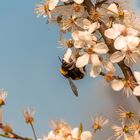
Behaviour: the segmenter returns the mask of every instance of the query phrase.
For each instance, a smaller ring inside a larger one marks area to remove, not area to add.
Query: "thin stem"
[[[2,124],[2,107],[0,107],[0,124]]]
[[[35,140],[37,140],[37,136],[33,125],[34,124],[30,123],[34,136]]]

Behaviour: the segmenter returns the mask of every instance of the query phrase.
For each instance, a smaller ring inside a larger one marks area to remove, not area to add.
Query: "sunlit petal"
[[[117,63],[123,60],[125,56],[125,54],[121,53],[123,52],[118,51],[114,53],[113,53],[110,58],[111,62],[113,63]]]
[[[100,28],[100,24],[97,22],[92,23],[89,27],[88,33],[89,31],[89,33],[93,33],[95,31]]]
[[[136,30],[130,27],[131,28],[127,28],[127,33],[128,35],[137,36],[139,32]]]
[[[97,54],[92,54],[90,57],[91,62],[94,67],[100,66],[101,64],[101,63]]]
[[[94,78],[95,77],[96,77],[100,74],[101,70],[101,67],[99,66],[92,66],[90,72],[90,76]]]
[[[49,10],[53,10],[56,6],[58,4],[59,0],[50,0],[49,3]]]
[[[135,49],[139,44],[140,43],[140,39],[137,37],[131,36],[127,36],[126,38],[127,44],[131,50]]]
[[[71,62],[69,61],[72,54],[72,50],[70,48],[68,49],[67,50],[65,54],[64,53],[64,58],[63,58],[67,63]]]
[[[111,29],[107,29],[104,34],[106,34],[104,35],[110,39],[114,39],[120,35],[120,32],[115,30],[115,28],[109,28]]]
[[[118,14],[118,8],[116,4],[114,3],[112,3],[112,5],[111,3],[107,9],[112,12],[116,14]]]
[[[136,79],[138,84],[140,84],[140,72],[136,71],[134,71],[134,75]]]
[[[133,92],[134,95],[139,96],[140,96],[140,86],[139,86],[135,87],[135,88]]]
[[[73,0],[78,4],[79,4],[83,3],[84,0]]]
[[[90,57],[86,52],[85,54],[79,57],[76,62],[76,67],[81,68],[88,64],[89,60],[89,56]]]
[[[127,45],[126,38],[123,36],[119,36],[114,42],[114,47],[118,50],[120,50],[126,47],[127,47]]]
[[[97,43],[94,47],[94,51],[99,54],[106,54],[108,51],[109,50],[106,44],[104,43]]]
[[[118,91],[122,90],[124,86],[124,83],[120,80],[116,80],[116,79],[112,81],[111,84],[113,90]]]

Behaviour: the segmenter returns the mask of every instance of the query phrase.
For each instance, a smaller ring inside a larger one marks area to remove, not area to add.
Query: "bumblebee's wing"
[[[78,91],[76,86],[72,80],[71,78],[68,78],[69,83],[72,90],[75,96],[78,96]]]

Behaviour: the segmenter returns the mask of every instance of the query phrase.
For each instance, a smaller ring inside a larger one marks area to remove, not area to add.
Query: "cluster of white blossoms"
[[[136,114],[133,112],[127,110],[121,107],[117,110],[117,112],[119,116],[120,122],[121,120],[121,125],[114,125],[113,124],[112,129],[114,132],[114,136],[109,139],[110,140],[122,140],[120,139],[127,140],[139,140],[140,138],[140,121],[139,123],[140,116]]]
[[[70,125],[63,121],[52,121],[53,130],[48,133],[48,136],[43,136],[45,137],[41,140],[92,140],[94,139],[93,134],[95,134],[99,129],[99,131],[102,130],[103,126],[107,124],[108,122],[109,121],[101,116],[97,116],[96,118],[92,120],[92,127],[94,131],[95,132],[89,131],[85,131],[83,130],[83,126],[81,123],[79,129],[78,127],[74,128],[71,128]],[[42,139],[37,139],[40,140]]]
[[[85,6],[85,0],[45,0],[43,4],[38,4],[35,9],[35,13],[39,16],[48,16],[48,23],[57,23],[61,33],[60,39],[60,43],[65,49],[63,60],[69,64],[73,63],[76,68],[83,69],[81,68],[87,69],[90,65],[90,76],[94,78],[100,75],[104,76],[106,81],[109,82],[113,90],[118,91],[123,89],[127,96],[132,95],[140,96],[140,91],[139,80],[134,75],[139,72],[130,73],[133,75],[127,75],[127,77],[121,77],[116,75],[116,64],[122,65],[130,69],[133,65],[138,63],[140,59],[140,33],[137,27],[133,26],[134,21],[131,17],[131,11],[125,10],[122,3],[128,1],[108,0],[93,0],[94,7],[89,11],[88,7]],[[103,25],[107,30],[101,30]]]
[[[131,111],[127,110],[122,107],[119,107],[116,111],[117,115],[118,115],[117,117],[120,121],[120,126],[119,123],[116,125],[109,122],[109,120],[101,116],[96,116],[96,118],[92,118],[92,129],[94,130],[88,131],[84,131],[83,126],[84,125],[80,124],[80,127],[73,128],[72,129],[70,125],[63,121],[52,121],[53,130],[50,131],[46,137],[45,135],[43,139],[37,139],[40,140],[94,140],[95,138],[95,133],[96,135],[98,130],[99,131],[103,130],[103,128],[106,124],[106,127],[110,127],[105,129],[109,129],[111,127],[114,133],[111,137],[109,136],[110,137],[106,140],[139,140],[140,138],[140,125],[139,118],[140,120],[140,115],[137,114]],[[108,124],[110,125],[107,125]]]
[[[106,140],[140,140],[140,115],[131,111],[127,110],[120,106],[116,111],[116,112],[118,116],[118,120],[120,120],[120,126],[117,122],[117,125],[111,123],[110,120],[107,119],[100,115],[97,115],[94,119],[94,117],[91,118],[90,131],[88,131],[84,130],[83,124],[81,123],[79,127],[72,128],[69,124],[63,121],[52,121],[52,130],[45,136],[41,139],[37,137],[35,129],[33,125],[34,121],[34,118],[35,110],[30,108],[25,109],[23,113],[24,117],[26,123],[31,125],[32,131],[33,131],[35,140],[95,140],[95,135],[97,135],[97,132],[101,132],[103,129],[107,129],[109,128],[104,128],[105,126],[110,128],[110,126],[114,133],[111,137],[109,136],[110,137]],[[27,139],[28,140],[32,140],[29,138],[27,138],[20,136],[14,132],[12,128],[7,122],[5,125],[1,119],[1,137],[13,139],[19,139],[23,140]],[[5,100],[7,96],[7,92],[5,90],[1,89],[0,91],[0,95],[1,107],[5,104]],[[139,81],[140,83],[140,73],[136,72],[135,74]],[[0,118],[2,118],[2,112],[0,112]],[[135,87],[138,88],[139,88],[139,86]]]

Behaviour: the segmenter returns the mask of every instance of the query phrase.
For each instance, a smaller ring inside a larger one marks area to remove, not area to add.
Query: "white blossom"
[[[94,44],[87,47],[81,56],[78,57],[76,63],[76,67],[81,68],[87,65],[87,64],[91,64],[92,65],[91,67],[90,76],[95,77],[101,72],[101,67],[102,65],[100,59],[98,55],[105,54],[108,52],[108,48],[105,43],[94,43]]]
[[[3,90],[5,89],[0,89],[0,107],[4,105],[5,105],[5,101],[8,94],[7,91]]]
[[[124,58],[124,63],[128,66],[132,66],[132,64],[137,62],[138,60],[139,62],[140,54],[138,50],[138,46],[140,42],[140,39],[136,36],[138,36],[138,31],[132,28],[131,27],[127,28],[123,25],[119,24],[113,24],[113,27],[111,28],[106,30],[105,32],[105,36],[106,36],[111,39],[114,39],[114,46],[117,51],[111,55],[110,59],[113,63],[117,63],[123,60]]]
[[[79,128],[74,128],[71,133],[72,134],[72,138],[75,140],[80,140],[78,139],[83,140],[93,140],[93,136],[92,136],[91,132],[87,131],[83,131],[80,135],[79,137]]]
[[[49,0],[49,10],[53,10],[57,5],[59,1],[59,0]],[[72,0],[76,3],[79,4],[83,3],[84,0]],[[68,2],[70,0],[60,0],[62,2]]]
[[[140,72],[136,71],[134,71],[134,75],[137,81],[137,85],[138,84],[134,89],[133,94],[137,96],[140,96]]]

